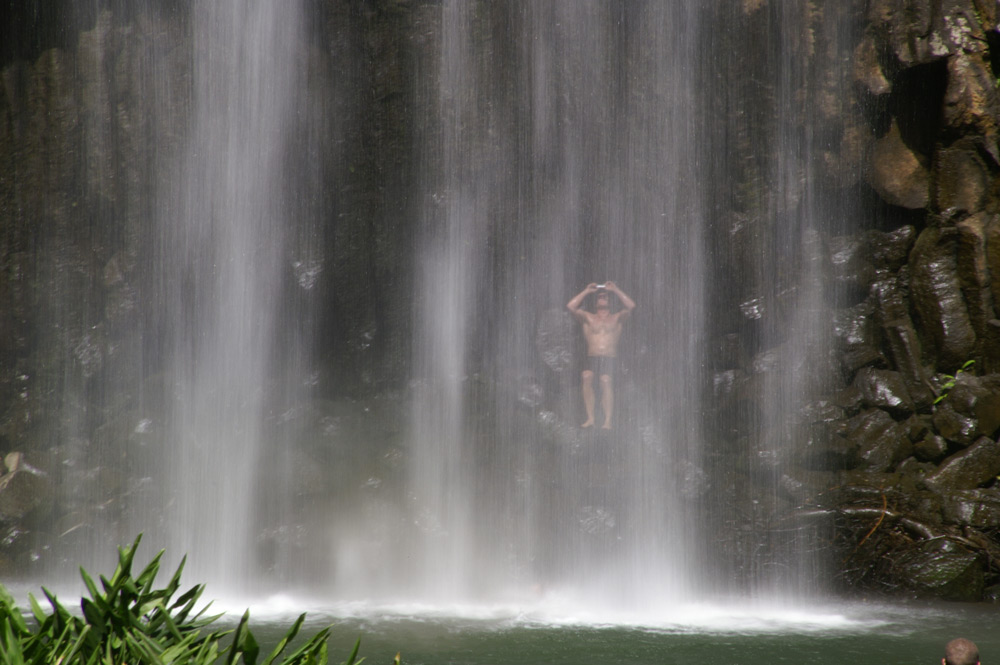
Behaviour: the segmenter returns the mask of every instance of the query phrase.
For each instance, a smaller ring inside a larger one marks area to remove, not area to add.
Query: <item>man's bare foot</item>
[[[588,420],[581,425],[581,428],[589,428],[593,426],[594,424],[593,420],[591,419],[592,420]]]
[[[612,428],[610,422],[606,422],[602,427],[602,429],[607,430],[611,430]]]

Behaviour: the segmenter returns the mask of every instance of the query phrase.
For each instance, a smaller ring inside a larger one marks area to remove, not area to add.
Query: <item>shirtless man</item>
[[[634,302],[611,281],[603,285],[592,283],[568,302],[567,308],[582,325],[588,353],[587,367],[581,372],[582,392],[587,418],[581,427],[588,428],[594,425],[595,394],[594,387],[594,376],[598,374],[601,387],[601,404],[605,419],[602,429],[611,429],[612,409],[614,404],[612,381],[618,341],[622,331],[622,324],[636,306]],[[596,312],[590,312],[582,308],[582,303],[587,296],[596,292]],[[623,303],[624,308],[614,313],[610,310],[610,296],[613,292]]]

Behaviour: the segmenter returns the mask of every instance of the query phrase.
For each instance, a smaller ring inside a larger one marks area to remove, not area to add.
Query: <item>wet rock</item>
[[[840,358],[846,372],[852,374],[861,368],[869,365],[884,364],[885,359],[880,349],[878,330],[874,317],[874,305],[868,300],[850,308],[838,311],[833,318],[833,333],[841,348]]]
[[[989,176],[985,163],[972,146],[964,149],[956,147],[949,148],[938,151],[935,161],[936,204],[939,209],[954,213],[963,212],[975,212],[982,208],[989,183]]]
[[[889,322],[904,321],[909,320],[909,306],[908,287],[901,274],[890,274],[882,273],[877,281],[872,284],[870,290],[870,295],[873,300],[878,321],[884,326]]]
[[[941,493],[944,520],[948,523],[979,528],[993,528],[1000,523],[1000,490],[994,488],[984,489],[960,490]]]
[[[907,11],[899,11],[897,0],[873,0],[868,9],[868,19],[873,29],[887,42],[886,47],[904,67],[940,59],[943,54],[935,53],[928,42],[928,36],[931,32],[933,13],[929,4],[923,2],[907,3]]]
[[[48,477],[43,473],[28,467],[5,474],[0,480],[0,521],[31,521],[43,519],[49,514],[53,506],[55,497],[54,488]]]
[[[955,375],[954,386],[947,390],[947,397],[940,403],[951,407],[958,413],[973,419],[976,423],[976,432],[991,438],[1000,426],[1000,376],[978,377],[968,372],[960,372]]]
[[[901,373],[916,408],[922,409],[931,405],[935,396],[932,391],[921,359],[922,353],[920,340],[909,313],[909,302],[900,279],[896,277],[885,277],[872,285],[871,293],[876,304],[878,318],[881,323],[881,335],[889,352],[889,357],[894,368]]]
[[[909,254],[917,238],[916,229],[911,225],[906,225],[888,233],[876,231],[869,231],[864,234],[865,242],[869,249],[872,261],[877,269],[884,269],[894,273],[906,265]]]
[[[803,504],[815,499],[816,495],[836,484],[836,478],[834,473],[830,472],[795,469],[782,474],[779,478],[778,483],[779,488],[794,502],[798,504]]]
[[[988,64],[981,55],[961,54],[948,59],[948,85],[944,100],[943,114],[945,123],[950,127],[969,129],[980,135],[988,138],[987,151],[995,156],[995,144],[997,97],[995,83]]]
[[[809,471],[821,471],[851,469],[857,466],[859,462],[858,444],[832,431],[830,426],[826,424],[813,424],[803,429],[797,443],[797,463],[803,469]]]
[[[988,268],[987,253],[987,228],[990,216],[983,214],[974,214],[955,223],[959,233],[958,250],[958,274],[965,297],[970,320],[976,333],[980,348],[986,336],[988,321],[994,317],[991,283],[992,279]]]
[[[898,417],[904,417],[913,413],[915,409],[914,404],[901,374],[890,370],[881,370],[867,367],[860,370],[856,376],[853,384],[861,393],[865,406],[883,409]]]
[[[933,463],[921,461],[915,457],[908,457],[899,464],[897,468],[898,473],[912,481],[920,481],[935,471],[936,467]]]
[[[729,400],[741,398],[746,392],[744,387],[748,379],[745,373],[740,370],[726,370],[714,374],[712,379],[713,395],[717,400]]]
[[[926,483],[931,489],[942,490],[957,490],[974,489],[994,479],[1000,472],[1000,444],[990,438],[982,437],[969,447],[947,458],[941,465],[936,473],[926,479]]]
[[[982,345],[983,368],[985,372],[994,373],[1000,372],[1000,320],[996,319],[987,320],[986,335]]]
[[[985,238],[985,273],[993,277],[989,282],[993,303],[1000,303],[1000,215],[986,215],[983,225],[983,234]]]
[[[861,408],[863,399],[860,390],[853,386],[849,386],[834,393],[833,403],[840,407],[848,414],[857,414]]]
[[[942,401],[935,409],[933,420],[934,427],[944,438],[961,446],[966,446],[973,442],[979,434],[975,419],[957,412],[951,404]]]
[[[977,419],[980,431],[986,436],[995,437],[1000,429],[1000,384],[1000,376],[992,375],[979,381],[984,392],[977,396],[973,408],[973,415]]]
[[[893,567],[895,576],[919,596],[971,602],[979,600],[982,596],[985,585],[983,564],[980,555],[949,541],[930,541],[900,557]]]
[[[572,319],[566,311],[554,308],[545,311],[540,317],[535,338],[535,346],[544,363],[553,371],[559,373],[565,372],[571,369],[573,361],[573,352],[575,341],[575,331]]]
[[[929,226],[919,236],[910,257],[911,287],[911,298],[920,318],[920,328],[934,346],[941,362],[948,367],[958,367],[971,356],[975,348],[976,338],[965,304],[957,269],[957,256],[956,252],[957,232]]]
[[[937,434],[929,434],[921,440],[913,445],[914,455],[918,460],[928,462],[938,462],[942,460],[947,456],[949,449],[947,440],[943,437]]]
[[[883,72],[878,60],[878,49],[874,38],[868,34],[855,49],[853,60],[853,79],[862,89],[874,96],[884,95],[891,91],[891,85]]]
[[[832,278],[836,284],[848,286],[857,289],[862,293],[866,292],[876,277],[875,267],[872,262],[867,239],[859,235],[831,237],[828,241],[830,273]]]
[[[914,442],[920,441],[930,433],[931,423],[931,418],[925,415],[912,415],[906,421],[901,424],[909,439]]]
[[[891,416],[881,409],[868,409],[851,419],[848,423],[846,429],[847,438],[857,446],[861,465],[866,470],[878,472],[891,471],[901,461],[912,454],[912,443]]]
[[[913,209],[925,208],[929,200],[929,173],[924,163],[923,157],[908,147],[904,142],[897,125],[894,121],[888,133],[876,142],[873,153],[870,180],[871,185],[883,200],[892,205]]]
[[[723,369],[728,369],[742,367],[747,363],[747,357],[743,341],[738,334],[733,333],[716,338],[713,342],[713,351],[710,358],[710,362],[716,367]]]
[[[828,400],[817,400],[806,405],[800,412],[800,422],[809,424],[818,423],[831,423],[843,420],[845,417],[844,409]]]

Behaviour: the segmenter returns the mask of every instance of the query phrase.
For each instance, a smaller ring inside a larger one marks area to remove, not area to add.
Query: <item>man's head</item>
[[[595,298],[596,303],[596,307],[598,310],[603,309],[610,309],[610,295],[608,291],[602,289],[597,291]]]
[[[979,654],[977,646],[969,640],[964,638],[957,638],[947,643],[945,647],[945,656],[942,660],[943,665],[979,665]]]

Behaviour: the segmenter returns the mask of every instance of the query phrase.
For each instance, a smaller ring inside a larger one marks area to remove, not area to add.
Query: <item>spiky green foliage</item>
[[[82,568],[81,574],[90,597],[81,600],[81,614],[70,613],[47,588],[42,590],[51,609],[47,611],[29,594],[31,617],[25,617],[5,588],[0,584],[0,665],[147,665],[207,665],[215,663],[257,665],[262,650],[249,628],[249,612],[245,613],[235,629],[207,630],[221,615],[205,615],[211,603],[197,609],[204,587],[198,584],[173,599],[179,589],[184,560],[164,588],[153,588],[164,551],[159,552],[137,576],[132,575],[132,565],[141,536],[129,547],[120,549],[118,566],[110,579],[100,576],[100,588]],[[299,616],[286,634],[260,665],[325,665],[328,661],[327,639],[330,628],[323,629],[290,654],[283,656],[289,644],[297,635],[305,619],[304,614]],[[346,665],[358,665],[356,645]]]
[[[944,374],[943,376],[946,380],[944,384],[941,387],[941,391],[937,398],[934,400],[933,404],[937,404],[943,400],[948,396],[950,389],[954,387],[959,376],[964,372],[969,372],[975,363],[975,360],[968,360],[957,370],[955,375]]]

